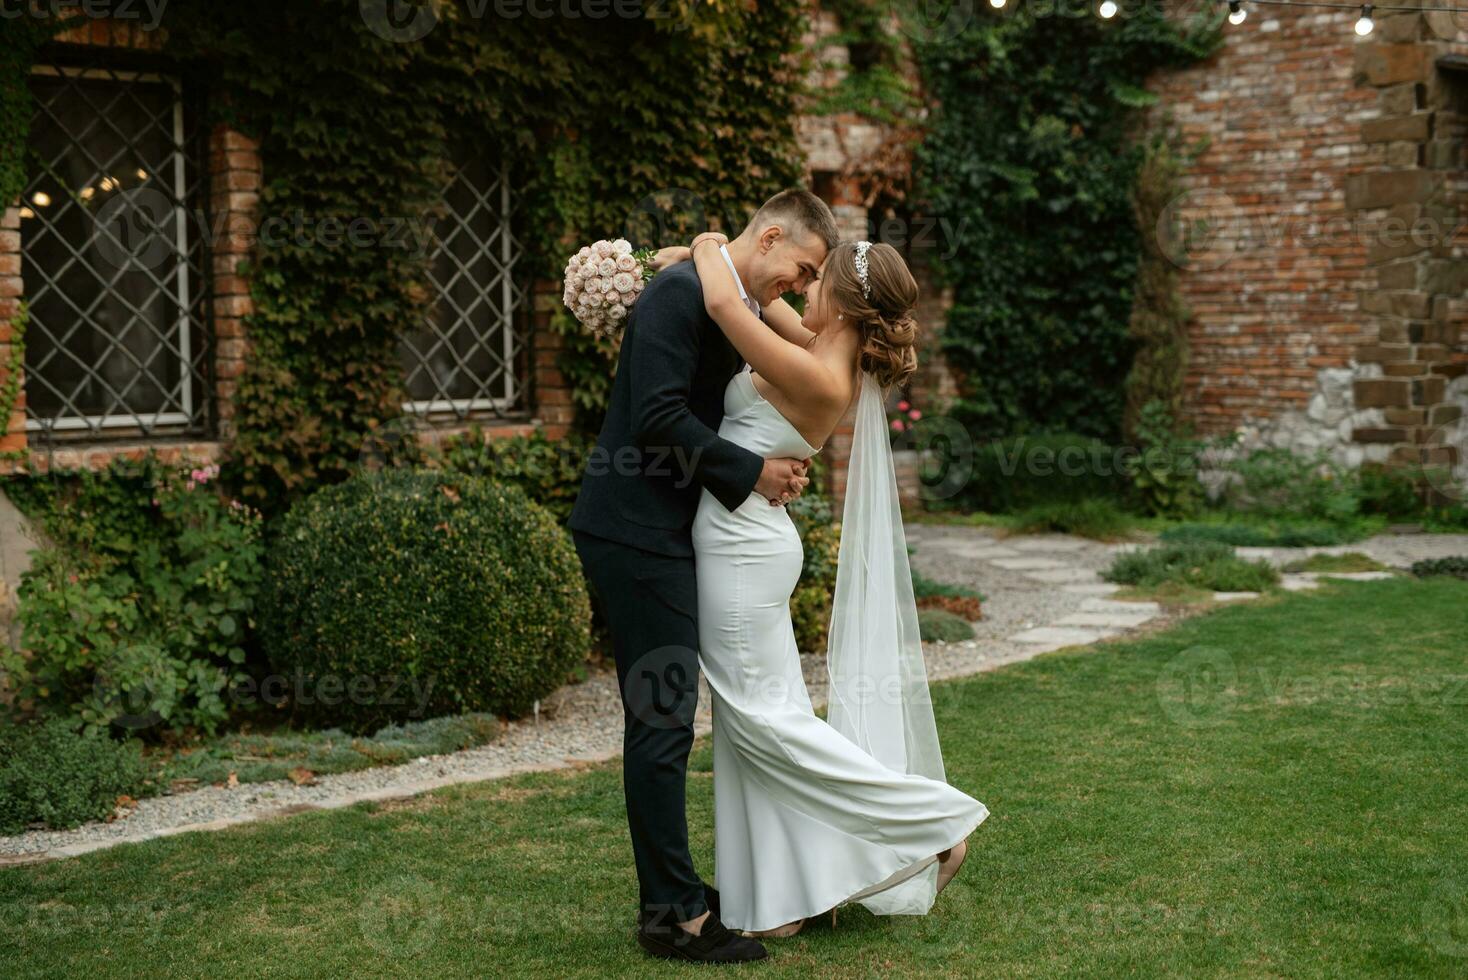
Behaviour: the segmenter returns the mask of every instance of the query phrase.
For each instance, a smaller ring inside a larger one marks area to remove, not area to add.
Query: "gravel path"
[[[494,779],[521,772],[588,764],[613,758],[621,752],[622,712],[614,673],[604,669],[582,683],[565,687],[543,702],[539,716],[512,724],[496,743],[447,755],[423,757],[401,765],[319,777],[311,786],[282,781],[204,788],[141,800],[134,810],[110,823],[93,823],[68,831],[34,831],[0,839],[0,865],[65,857],[128,842],[225,826],[312,809],[330,809],[365,801],[405,797],[450,784]],[[907,528],[915,568],[936,580],[973,586],[987,596],[975,640],[924,645],[929,677],[939,679],[970,675],[1029,658],[1045,651],[1121,634],[1166,615],[1152,604],[1116,603],[1105,598],[1115,588],[1101,583],[1097,574],[1120,551],[1138,547],[1134,544],[1105,544],[1059,535],[1000,538],[991,529],[913,524]],[[1241,553],[1282,564],[1312,553],[1361,551],[1390,566],[1404,567],[1421,558],[1468,554],[1468,535],[1399,535],[1336,548],[1282,549],[1240,549]],[[802,657],[812,700],[819,706],[825,699],[824,657]],[[698,731],[709,731],[708,689],[701,684]],[[1289,585],[1305,589],[1315,584],[1310,577],[1296,576]]]

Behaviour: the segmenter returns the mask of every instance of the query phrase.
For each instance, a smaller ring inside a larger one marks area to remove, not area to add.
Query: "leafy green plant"
[[[1096,540],[1111,541],[1123,538],[1133,529],[1135,522],[1133,517],[1125,513],[1112,501],[1104,499],[1091,499],[1075,502],[1061,501],[1030,507],[1013,516],[1008,523],[1010,529],[1019,533],[1057,533],[1072,534]]]
[[[1279,448],[1260,448],[1228,464],[1228,471],[1236,477],[1225,489],[1224,498],[1229,509],[1247,514],[1342,523],[1355,519],[1360,514],[1360,493],[1355,473],[1335,462],[1324,452],[1304,456]]]
[[[803,549],[803,564],[801,576],[789,602],[799,650],[807,652],[822,652],[826,645],[840,544],[840,524],[834,520],[830,499],[813,490],[808,490],[785,507],[800,536]]]
[[[440,447],[435,463],[452,472],[488,477],[502,484],[517,486],[533,500],[550,511],[563,523],[568,520],[579,490],[585,458],[591,447],[587,441],[574,435],[558,441],[549,440],[538,430],[529,435],[506,438],[489,438],[477,423],[467,433],[445,440]]]
[[[1358,489],[1360,508],[1363,513],[1370,515],[1379,515],[1394,519],[1413,519],[1423,514],[1424,506],[1418,478],[1410,472],[1401,469],[1376,465],[1364,465],[1357,472]]]
[[[1414,563],[1411,567],[1412,574],[1421,578],[1440,576],[1447,576],[1468,580],[1468,556],[1455,556],[1443,558],[1422,560]]]
[[[115,741],[100,731],[81,731],[65,719],[55,718],[39,722],[0,727],[0,834],[18,834],[35,822],[49,829],[67,829],[91,820],[102,820],[112,815],[119,796],[140,794],[146,775],[137,740]]]
[[[1352,573],[1386,571],[1389,567],[1361,552],[1351,552],[1342,554],[1317,554],[1291,562],[1284,566],[1284,571],[1294,573],[1312,572],[1321,573]]]
[[[1175,583],[1218,591],[1261,591],[1279,584],[1279,573],[1266,561],[1251,562],[1238,558],[1231,547],[1214,542],[1186,542],[1120,554],[1101,575],[1107,581],[1124,585],[1152,587]]]
[[[1136,347],[1126,385],[1124,429],[1128,437],[1144,445],[1173,435],[1173,420],[1180,414],[1189,349],[1187,329],[1191,313],[1181,296],[1177,256],[1168,253],[1169,240],[1158,232],[1182,191],[1180,178],[1190,159],[1174,146],[1174,137],[1159,132],[1146,144],[1133,193],[1133,217],[1141,235],[1135,295],[1129,323],[1129,334]],[[1143,495],[1153,513],[1171,513],[1167,508],[1173,504],[1165,490],[1155,498],[1142,486]],[[1150,481],[1153,466],[1145,469]]]
[[[589,653],[590,606],[580,563],[567,531],[520,490],[479,477],[430,470],[398,468],[362,474],[313,494],[288,511],[273,542],[261,626],[262,645],[278,673],[301,680],[294,711],[313,720],[365,732],[388,722],[470,711],[519,715],[563,683]]]
[[[227,718],[226,686],[241,679],[263,575],[260,516],[245,505],[222,499],[213,483],[218,468],[175,469],[150,452],[138,460],[118,459],[104,470],[32,475],[9,482],[8,490],[42,531],[45,542],[35,553],[18,591],[21,648],[0,655],[18,701],[80,720],[93,727],[117,726],[158,732],[194,727],[212,731]]]
[[[370,767],[399,764],[428,755],[446,754],[486,744],[498,738],[503,726],[493,714],[472,713],[387,725],[371,735],[354,736],[338,728],[307,731],[240,732],[145,754],[145,760],[154,774],[153,782],[160,790],[177,789],[187,785],[225,782],[232,774],[242,783],[284,779],[304,769],[311,775],[362,770]]]
[[[1127,459],[1126,470],[1134,492],[1147,512],[1159,516],[1184,516],[1196,510],[1202,498],[1202,486],[1198,478],[1198,456],[1202,449],[1202,443],[1178,432],[1177,422],[1167,403],[1160,399],[1153,399],[1141,408],[1133,423],[1133,430],[1138,443],[1138,454]]]
[[[973,639],[975,635],[972,625],[960,616],[946,610],[929,608],[918,610],[918,621],[921,638],[923,642],[945,642],[950,643]]]
[[[1197,522],[1178,524],[1163,530],[1159,536],[1163,542],[1212,541],[1236,547],[1297,547],[1334,546],[1363,540],[1373,532],[1375,525],[1359,521],[1342,524],[1329,522],[1281,519],[1277,520],[1236,520],[1229,522]]]

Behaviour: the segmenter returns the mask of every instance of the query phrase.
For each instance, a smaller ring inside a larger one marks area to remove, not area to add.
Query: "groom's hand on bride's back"
[[[765,459],[760,477],[754,489],[768,500],[772,506],[779,506],[799,496],[810,482],[807,473],[809,461],[790,458]]]

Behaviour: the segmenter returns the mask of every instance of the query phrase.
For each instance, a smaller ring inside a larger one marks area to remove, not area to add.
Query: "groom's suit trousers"
[[[575,545],[602,607],[611,633],[624,710],[623,783],[642,908],[664,921],[688,921],[706,910],[704,885],[695,872],[688,846],[685,793],[688,757],[693,741],[699,670],[695,565],[692,558],[663,555],[575,530]]]

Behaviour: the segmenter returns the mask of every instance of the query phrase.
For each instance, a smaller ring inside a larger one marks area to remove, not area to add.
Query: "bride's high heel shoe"
[[[960,842],[952,848],[938,854],[939,868],[937,884],[937,891],[940,893],[958,872],[966,858],[967,846],[966,840]]]
[[[750,937],[762,939],[771,938],[787,938],[797,934],[808,920],[805,917],[800,920],[767,930],[753,931],[746,933]]]

